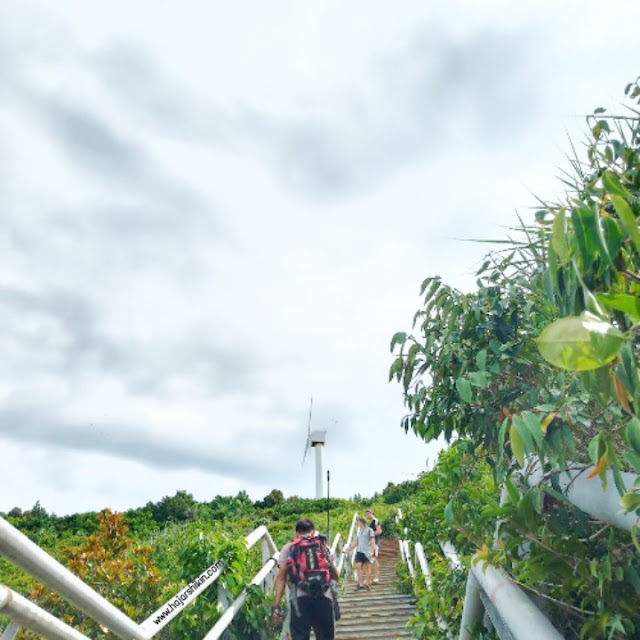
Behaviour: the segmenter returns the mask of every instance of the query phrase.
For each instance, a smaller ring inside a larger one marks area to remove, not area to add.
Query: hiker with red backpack
[[[338,575],[325,537],[317,534],[313,522],[306,518],[298,521],[295,528],[296,538],[291,542],[284,545],[279,555],[279,571],[275,591],[274,605],[272,609],[272,618],[275,627],[282,623],[283,616],[280,603],[288,583],[290,594],[290,626],[291,640],[309,640],[312,628],[317,640],[334,640],[335,629],[334,620],[338,611],[337,604],[334,600],[332,581],[338,581]]]

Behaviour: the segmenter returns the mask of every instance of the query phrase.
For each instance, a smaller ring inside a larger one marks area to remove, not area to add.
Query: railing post
[[[90,640],[84,635],[4,585],[0,585],[0,614],[7,616],[12,621],[44,638],[51,640]]]
[[[0,637],[0,640],[14,640],[17,633],[20,629],[20,627],[17,623],[11,622],[5,629],[3,633]]]
[[[270,548],[268,540],[264,537],[261,544],[262,556],[262,564],[265,565],[269,560],[272,557],[273,553]],[[272,570],[266,577],[264,581],[264,591],[270,591],[273,589],[274,581],[274,573]]]
[[[531,600],[504,571],[485,562],[479,561],[474,557],[471,562],[471,571],[495,608],[514,638],[525,640],[532,638],[536,640],[564,640],[562,635],[557,631],[546,617]]]
[[[410,551],[410,545],[409,540],[404,540],[403,545],[404,543],[404,551],[405,561],[407,565],[408,570],[412,580],[415,579],[415,572],[412,561]]]
[[[472,636],[470,632],[471,627],[482,619],[483,615],[484,609],[480,596],[481,587],[478,581],[475,577],[472,571],[469,571],[466,587],[459,639],[460,640],[470,640]]]
[[[125,640],[148,640],[149,636],[132,620],[33,542],[4,519],[0,517],[0,553],[13,564],[19,567],[43,583],[98,622],[109,628],[112,633]]]

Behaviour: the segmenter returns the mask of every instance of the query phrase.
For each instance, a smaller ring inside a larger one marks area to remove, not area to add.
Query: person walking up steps
[[[355,559],[358,579],[357,590],[370,589],[371,568],[371,563],[370,559],[374,543],[374,533],[367,525],[366,519],[360,516],[357,520],[359,527],[357,538],[345,551],[347,553],[357,547]]]
[[[335,640],[334,617],[337,612],[337,602],[334,608],[331,580],[338,581],[338,574],[325,538],[316,534],[313,522],[307,518],[297,521],[295,529],[296,538],[291,542],[284,545],[279,555],[279,570],[276,584],[272,620],[275,627],[282,625],[283,614],[280,605],[287,583],[289,584],[291,613],[290,618],[290,626],[291,640],[309,640],[312,627],[317,640]]]
[[[366,509],[366,515],[370,520],[368,527],[374,532],[374,545],[371,557],[371,562],[373,570],[373,583],[378,583],[380,577],[379,552],[379,548],[382,532],[382,528],[379,520],[374,515],[371,509]]]

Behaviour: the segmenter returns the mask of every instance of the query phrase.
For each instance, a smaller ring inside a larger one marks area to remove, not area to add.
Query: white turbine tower
[[[308,431],[306,444],[302,462],[304,463],[308,452],[311,447],[315,448],[316,495],[316,499],[321,499],[323,496],[323,450],[325,442],[326,430],[315,430],[311,431],[312,405],[312,396],[311,398],[308,425]]]

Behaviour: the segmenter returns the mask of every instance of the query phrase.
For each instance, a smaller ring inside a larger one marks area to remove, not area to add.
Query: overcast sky
[[[556,177],[567,166],[568,136],[581,144],[587,115],[597,106],[619,106],[625,84],[640,74],[640,5],[637,1],[479,2],[203,2],[115,2],[2,0],[0,16],[0,511],[40,504],[58,514],[110,508],[122,511],[185,489],[202,501],[244,490],[255,500],[277,487],[287,495],[314,496],[313,458],[302,467],[310,395],[314,397],[313,428],[327,428],[325,457],[334,496],[370,495],[388,484],[414,478],[438,450],[399,429],[403,411],[401,387],[387,382],[390,335],[410,327],[422,279],[437,274],[467,290],[485,247],[459,241],[463,237],[502,237],[518,211],[530,220],[534,194],[551,200],[562,188]]]

